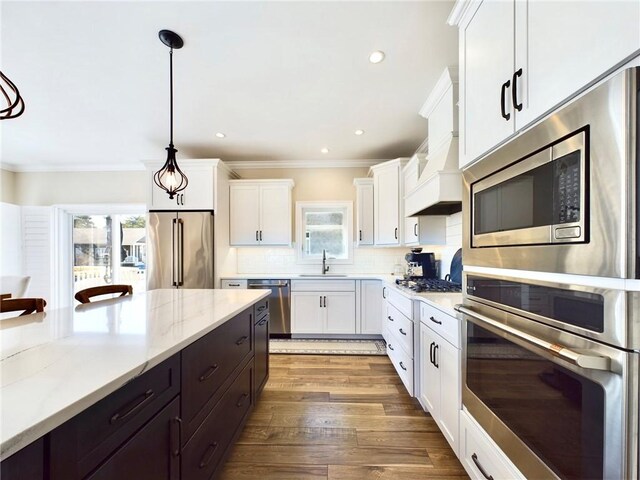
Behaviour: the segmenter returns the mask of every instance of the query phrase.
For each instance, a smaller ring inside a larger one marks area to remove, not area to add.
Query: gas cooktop
[[[406,288],[418,293],[425,292],[450,293],[461,292],[462,285],[441,279],[430,279],[419,277],[411,277],[407,279],[396,279],[396,283],[398,286]]]

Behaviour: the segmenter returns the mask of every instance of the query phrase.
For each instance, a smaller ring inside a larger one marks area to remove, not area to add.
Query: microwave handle
[[[529,344],[542,349],[553,355],[581,368],[586,369],[610,371],[610,358],[594,355],[589,355],[577,352],[561,345],[551,343],[507,325],[501,323],[467,308],[462,305],[458,305],[454,308],[459,312],[488,324],[495,328],[511,335]]]

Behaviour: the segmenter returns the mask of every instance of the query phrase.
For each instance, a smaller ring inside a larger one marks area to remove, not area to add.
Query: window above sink
[[[323,251],[326,252],[326,265],[339,264],[353,264],[352,234],[353,229],[352,202],[296,202],[296,240],[297,260],[298,264],[322,264]]]

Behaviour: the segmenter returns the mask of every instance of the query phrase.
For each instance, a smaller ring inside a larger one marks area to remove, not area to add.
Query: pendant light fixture
[[[20,94],[18,89],[14,83],[0,71],[0,92],[6,103],[6,107],[1,109],[0,110],[0,120],[17,118],[19,116],[23,113],[25,108],[24,101]]]
[[[156,185],[168,193],[170,199],[173,199],[176,193],[185,189],[188,184],[188,179],[178,166],[175,155],[178,150],[174,148],[173,141],[173,63],[172,58],[174,49],[179,49],[183,47],[184,43],[181,37],[177,34],[168,30],[160,30],[159,37],[163,44],[170,48],[170,142],[167,148],[167,160],[161,169],[155,173],[153,178]]]

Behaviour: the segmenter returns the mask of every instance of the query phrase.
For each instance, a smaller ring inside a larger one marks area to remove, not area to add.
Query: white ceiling
[[[427,136],[426,121],[417,113],[445,66],[457,64],[457,31],[445,23],[454,1],[390,2],[228,2],[182,1],[97,2],[89,1],[51,2],[2,1],[0,19],[2,71],[18,85],[27,105],[23,117],[2,122],[1,163],[17,170],[73,168],[140,168],[140,160],[163,159],[169,135],[169,50],[158,40],[157,32],[165,27],[182,35],[186,46],[174,52],[175,112],[175,142],[179,158],[221,158],[226,161],[303,160],[321,165],[324,160],[382,159],[411,155]],[[386,60],[377,66],[368,62],[368,54],[377,48],[386,52]],[[216,139],[215,132],[224,132],[228,138]],[[355,136],[354,130],[365,129],[365,135]],[[329,147],[329,154],[320,154],[321,147]]]

